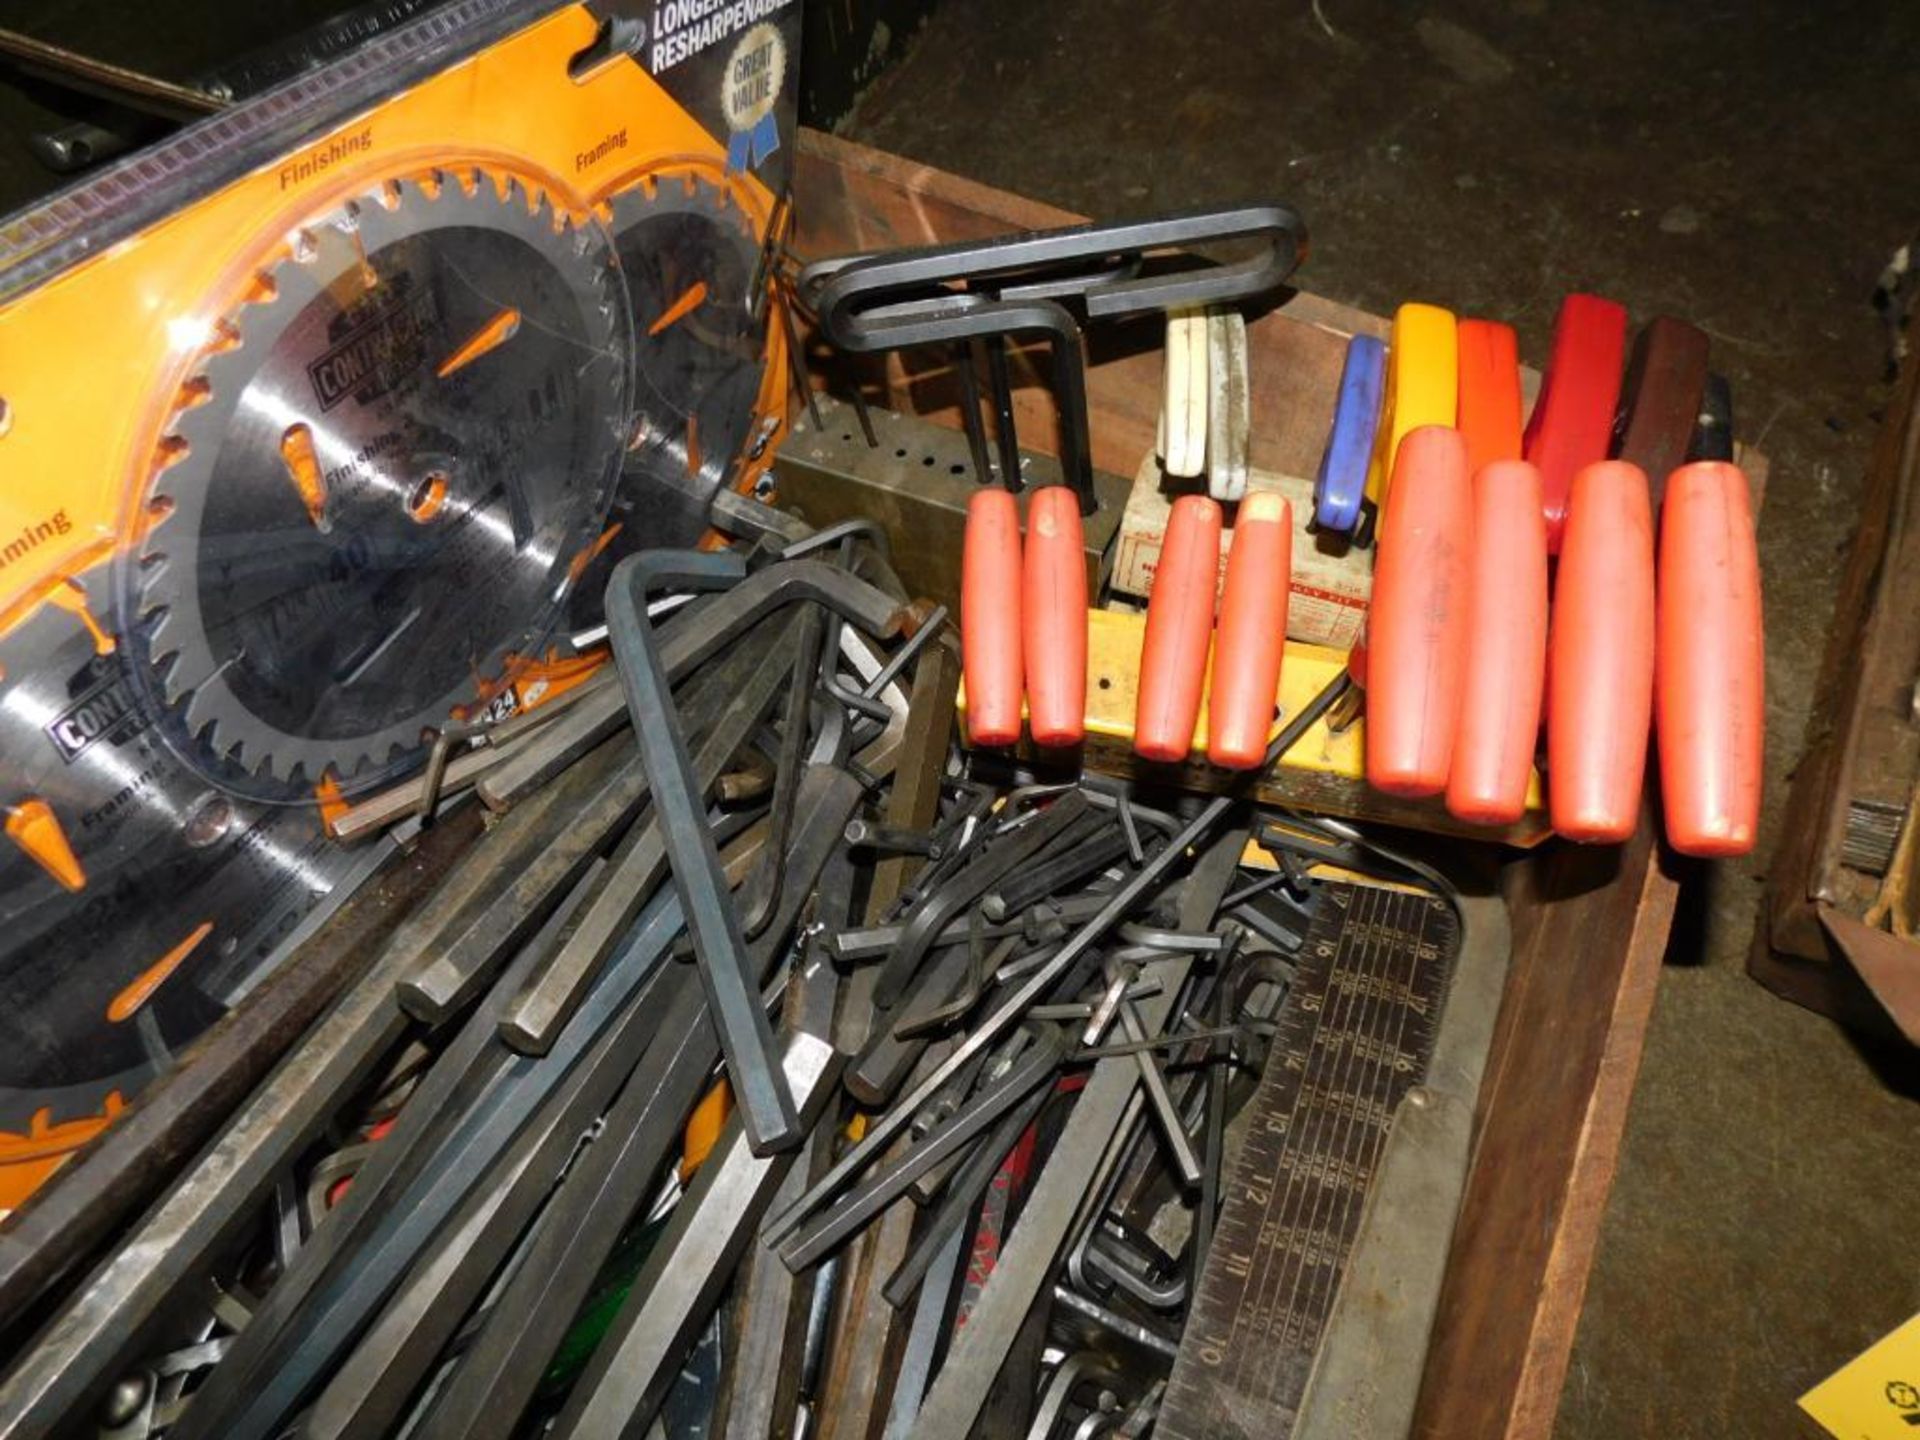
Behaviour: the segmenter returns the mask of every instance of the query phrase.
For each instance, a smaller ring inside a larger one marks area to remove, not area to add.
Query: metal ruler
[[[1222,1192],[1222,1207],[1154,1434],[1161,1440],[1274,1440],[1291,1432],[1397,1107],[1427,1072],[1458,946],[1458,924],[1449,903],[1432,895],[1339,884],[1323,894],[1249,1114],[1244,1137]]]

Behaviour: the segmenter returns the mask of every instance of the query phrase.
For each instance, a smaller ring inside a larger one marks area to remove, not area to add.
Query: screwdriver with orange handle
[[[1035,744],[1045,747],[1070,747],[1083,740],[1086,696],[1088,592],[1081,507],[1078,496],[1064,484],[1037,488],[1029,498],[1020,605],[1029,726]]]
[[[1550,553],[1560,553],[1573,480],[1584,467],[1608,457],[1621,386],[1627,324],[1626,311],[1616,303],[1597,296],[1575,293],[1565,297],[1557,314],[1549,363],[1524,436],[1524,457],[1541,471]]]
[[[1647,476],[1635,465],[1621,461],[1603,461],[1583,467],[1573,479],[1555,587],[1549,666],[1548,736],[1550,813],[1555,831],[1572,840],[1593,843],[1620,842],[1632,834],[1638,819],[1654,699],[1655,575],[1652,519]]]
[[[1446,798],[1448,812],[1470,823],[1494,825],[1515,823],[1523,816],[1539,732],[1548,632],[1548,559],[1538,471],[1525,461],[1501,458],[1479,468],[1472,480],[1473,519],[1469,569],[1470,618],[1466,628],[1466,672]]]
[[[1760,573],[1747,478],[1734,464],[1710,461],[1684,465],[1667,478],[1659,543],[1655,698],[1662,797],[1668,841],[1680,853],[1706,857],[1743,856],[1754,847],[1760,803],[1764,738],[1764,649]]]
[[[1289,600],[1293,520],[1291,506],[1282,495],[1254,491],[1240,502],[1234,524],[1214,643],[1209,698],[1208,757],[1217,767],[1239,770],[1255,769],[1264,763],[1283,659]]]
[[[1002,428],[1002,484],[994,486],[993,463],[989,455],[974,364],[983,348],[977,340],[969,350],[955,349],[953,361],[963,389],[962,416],[980,489],[970,495],[963,539],[961,597],[962,664],[967,699],[966,722],[970,741],[979,746],[1009,746],[1020,739],[1024,669],[1022,592],[1023,568],[1018,507],[1014,492],[1020,485],[1017,442],[1007,427],[1012,403],[1003,365],[990,365],[996,409]]]
[[[1213,631],[1223,519],[1222,506],[1204,495],[1186,495],[1174,500],[1152,583],[1137,681],[1134,750],[1145,759],[1166,763],[1184,761],[1191,750]]]
[[[1492,462],[1521,459],[1523,450],[1523,402],[1516,333],[1511,326],[1486,320],[1462,319],[1457,324],[1458,387],[1457,426],[1467,443],[1470,475],[1475,475]]]
[[[1460,709],[1472,599],[1473,510],[1465,439],[1453,426],[1425,426],[1408,433],[1399,446],[1381,523],[1368,628],[1366,772],[1371,785],[1389,794],[1413,797],[1440,794],[1448,785]]]

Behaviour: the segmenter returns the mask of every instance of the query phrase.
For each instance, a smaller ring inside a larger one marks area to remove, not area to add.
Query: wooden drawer
[[[1552,844],[1506,867],[1514,946],[1506,991],[1480,1101],[1475,1150],[1426,1371],[1416,1434],[1458,1440],[1545,1436],[1551,1430],[1642,1050],[1677,888],[1660,866],[1654,824],[1646,817],[1626,846],[1592,851]],[[808,131],[799,140],[795,177],[796,248],[805,256],[968,239],[1072,222],[1079,217],[903,159]],[[1380,318],[1301,292],[1250,326],[1255,409],[1254,466],[1312,475],[1331,415],[1347,335],[1386,332]],[[1154,344],[1089,355],[1094,465],[1130,476],[1153,441],[1161,387],[1161,358]],[[914,372],[911,355],[863,373],[888,404],[958,426],[952,397]],[[1022,442],[1051,451],[1054,414],[1043,390],[1029,385],[1018,395]]]

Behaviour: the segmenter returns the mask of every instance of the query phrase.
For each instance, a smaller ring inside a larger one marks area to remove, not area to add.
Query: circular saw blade
[[[142,662],[135,669],[187,758],[230,787],[263,797],[294,798],[328,775],[350,790],[374,784],[414,757],[428,732],[472,712],[515,657],[532,657],[562,614],[580,565],[603,528],[625,438],[629,324],[610,240],[600,223],[558,215],[541,192],[484,172],[395,181],[300,228],[254,298],[229,316],[175,420],[146,502],[154,523],[122,589],[123,626]]]
[[[624,522],[619,549],[606,563],[633,547],[694,544],[708,527],[707,508],[716,490],[729,482],[753,434],[768,355],[770,307],[752,303],[761,245],[755,221],[728,188],[692,171],[647,179],[613,196],[610,216],[629,303],[633,335],[633,439],[615,508]],[[582,604],[597,603],[597,592],[582,597]]]
[[[7,759],[0,803],[39,808],[69,848],[82,883],[71,890],[21,845],[0,843],[0,1164],[10,1155],[9,1137],[29,1136],[38,1113],[57,1124],[100,1114],[114,1093],[129,1101],[183,1046],[221,1015],[302,919],[364,861],[326,837],[316,808],[256,804],[222,792],[181,762],[141,702],[125,652],[102,649],[74,615],[50,604],[0,639],[0,751]]]

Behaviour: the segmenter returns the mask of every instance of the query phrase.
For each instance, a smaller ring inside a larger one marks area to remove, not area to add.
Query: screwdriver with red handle
[[[1570,294],[1564,298],[1555,323],[1550,360],[1524,436],[1524,458],[1540,469],[1550,552],[1560,553],[1573,479],[1584,467],[1608,457],[1622,380],[1627,324],[1626,311],[1615,302],[1588,294]]]
[[[1223,519],[1221,505],[1206,496],[1188,495],[1174,500],[1151,587],[1138,678],[1134,742],[1135,751],[1148,760],[1173,764],[1186,759],[1191,749],[1213,630]]]
[[[1471,598],[1461,710],[1446,793],[1448,811],[1474,824],[1511,824],[1523,816],[1539,732],[1548,632],[1548,558],[1538,470],[1522,460],[1497,460],[1479,469],[1472,481],[1473,515],[1469,589]]]
[[[1457,425],[1467,443],[1470,475],[1477,475],[1488,463],[1521,459],[1523,446],[1523,402],[1516,333],[1510,326],[1485,320],[1463,319],[1457,323],[1458,378]]]
[[[1070,747],[1083,740],[1086,696],[1088,595],[1080,498],[1066,485],[1050,485],[1034,490],[1029,499],[1020,605],[1029,726],[1035,744],[1045,747]]]
[[[1018,742],[1021,730],[1023,664],[1022,631],[1022,562],[1018,506],[1014,495],[1002,488],[983,488],[970,496],[963,544],[961,624],[967,730],[974,745],[1007,746]]]
[[[983,347],[977,341],[969,351],[956,350],[953,362],[963,390],[962,416],[980,488],[970,497],[963,540],[961,600],[962,665],[967,700],[966,721],[970,741],[979,746],[1009,746],[1020,738],[1023,679],[1023,567],[1018,506],[1014,493],[1019,485],[1019,451],[1009,423],[1012,403],[1003,365],[990,365],[1001,427],[1002,483],[997,487],[980,408],[981,398],[975,368]]]
[[[1650,729],[1654,682],[1655,588],[1653,533],[1648,481],[1639,467],[1619,460],[1587,465],[1574,477],[1555,587],[1549,670],[1548,735],[1550,811],[1554,829],[1573,841],[1617,843],[1632,834],[1638,818]]]
[[[1368,628],[1366,769],[1369,783],[1386,793],[1414,797],[1438,794],[1447,787],[1459,718],[1471,608],[1473,516],[1466,443],[1457,428],[1426,425],[1407,434],[1397,452],[1380,532]]]
[[[1282,495],[1253,491],[1238,504],[1214,642],[1209,700],[1208,757],[1216,766],[1240,770],[1257,768],[1263,763],[1275,714],[1276,695],[1283,661],[1289,599],[1293,523],[1291,505]]]
[[[1683,465],[1667,479],[1659,541],[1656,710],[1662,796],[1668,840],[1682,854],[1711,857],[1742,856],[1754,847],[1760,803],[1764,738],[1764,653],[1760,574],[1747,479],[1735,465],[1710,461]]]

